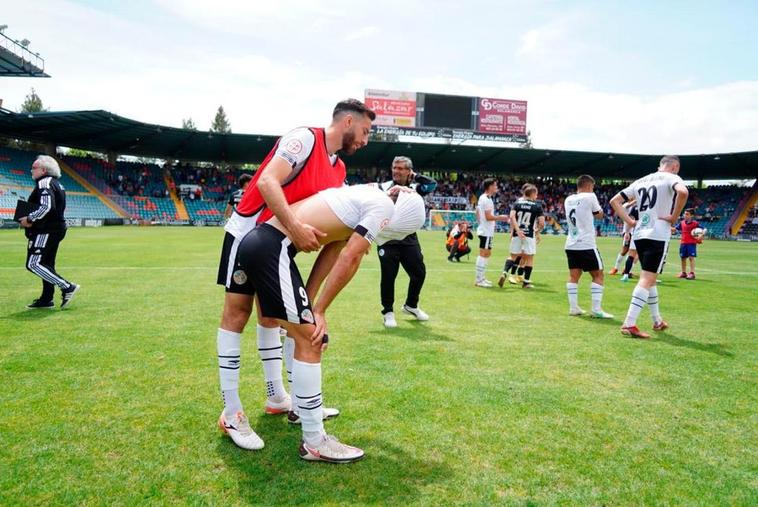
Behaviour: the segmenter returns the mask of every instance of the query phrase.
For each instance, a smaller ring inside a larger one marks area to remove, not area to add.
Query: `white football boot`
[[[264,442],[252,429],[246,416],[242,411],[237,412],[233,418],[228,422],[222,410],[221,416],[218,421],[218,425],[221,431],[229,436],[238,447],[248,450],[261,450],[264,446]]]

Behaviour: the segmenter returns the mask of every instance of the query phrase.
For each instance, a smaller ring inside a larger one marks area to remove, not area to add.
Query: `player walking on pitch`
[[[583,271],[589,271],[592,278],[591,293],[592,308],[591,317],[608,319],[613,318],[611,314],[604,312],[601,307],[604,287],[603,282],[603,265],[601,256],[597,248],[594,223],[594,218],[602,218],[603,214],[602,209],[594,192],[594,179],[588,175],[581,175],[577,180],[577,193],[566,198],[564,204],[569,230],[565,246],[569,270],[569,280],[566,285],[569,303],[569,315],[576,316],[587,313],[578,306],[578,283]]]
[[[650,335],[639,330],[636,324],[637,319],[645,304],[649,305],[654,331],[662,331],[669,327],[660,315],[658,294],[656,284],[658,274],[662,273],[668,249],[672,225],[676,223],[688,199],[688,191],[683,181],[678,175],[680,164],[679,158],[675,156],[664,156],[660,162],[658,171],[635,181],[612,198],[610,203],[616,213],[625,223],[634,228],[633,237],[640,263],[641,271],[638,283],[634,289],[626,318],[621,329],[622,334],[640,338],[649,338]],[[637,222],[630,217],[623,205],[624,201],[636,199],[639,216]]]
[[[522,287],[526,289],[532,289],[531,277],[534,259],[541,232],[545,224],[545,219],[541,205],[535,201],[539,192],[534,184],[525,184],[522,188],[523,196],[515,202],[510,212],[510,219],[512,234],[510,249],[510,258],[505,264],[503,272],[498,282],[499,287],[503,286],[507,273],[520,257],[523,266],[524,277],[522,281]]]

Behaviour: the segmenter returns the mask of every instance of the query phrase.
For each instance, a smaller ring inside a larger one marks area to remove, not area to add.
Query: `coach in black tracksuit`
[[[390,241],[377,248],[381,267],[381,282],[380,286],[382,310],[385,327],[397,327],[393,309],[395,280],[401,264],[410,278],[406,301],[403,307],[404,312],[414,315],[418,320],[427,321],[429,316],[418,307],[420,293],[425,279],[426,271],[420,246],[417,235],[414,233],[401,240]],[[414,173],[411,159],[403,156],[393,158],[392,169],[392,180],[384,183],[380,186],[385,190],[397,185],[411,187],[423,196],[433,191],[437,184],[434,179]]]
[[[40,155],[32,165],[31,173],[36,185],[28,200],[30,210],[27,216],[18,219],[25,232],[28,242],[26,268],[42,279],[43,289],[40,297],[26,307],[32,309],[53,308],[54,289],[57,285],[62,291],[61,308],[65,308],[79,289],[79,285],[69,282],[58,274],[54,268],[59,244],[64,238],[66,233],[66,226],[64,215],[66,204],[65,190],[58,180],[61,174],[57,161],[50,156]]]

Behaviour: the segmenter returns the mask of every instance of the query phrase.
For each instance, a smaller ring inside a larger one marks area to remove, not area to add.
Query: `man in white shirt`
[[[637,180],[613,197],[610,203],[617,215],[633,229],[633,239],[636,248],[641,269],[640,279],[633,292],[629,310],[621,330],[622,334],[638,338],[650,338],[649,334],[639,330],[635,322],[646,303],[650,307],[654,331],[662,331],[670,326],[660,316],[656,283],[657,275],[661,273],[665,263],[672,226],[676,223],[687,201],[688,191],[683,181],[678,175],[680,167],[679,157],[673,156],[664,156],[660,162],[658,171]],[[631,218],[622,203],[636,199],[639,216],[638,221]]]
[[[303,433],[299,454],[304,460],[348,463],[363,458],[363,450],[342,443],[324,431],[321,380],[321,355],[328,341],[325,311],[338,294],[351,280],[372,243],[402,238],[418,230],[425,222],[425,207],[422,198],[415,192],[398,186],[391,190],[396,202],[378,187],[366,185],[331,188],[290,206],[296,219],[322,232],[318,242],[324,245],[305,284],[293,259],[297,252],[287,230],[278,218],[273,217],[247,234],[240,243],[235,270],[236,276],[248,283],[258,298],[262,315],[278,322],[295,341],[292,375],[293,405],[297,406]]]
[[[494,215],[494,204],[492,198],[498,191],[498,186],[497,181],[493,178],[486,178],[482,184],[483,192],[479,197],[476,208],[477,218],[478,223],[477,232],[479,239],[479,255],[476,261],[476,273],[475,286],[487,288],[494,286],[491,282],[485,278],[486,269],[490,257],[495,230],[495,221],[506,221],[511,218],[506,215]]]
[[[588,271],[592,277],[591,292],[592,310],[591,317],[608,319],[613,318],[611,314],[604,312],[601,307],[604,287],[603,282],[603,266],[602,259],[596,245],[596,233],[594,225],[594,219],[603,217],[602,209],[594,192],[594,179],[588,175],[580,175],[577,180],[577,193],[571,195],[565,199],[564,204],[568,225],[568,234],[565,247],[569,270],[569,279],[566,285],[570,308],[569,315],[577,316],[587,313],[578,306],[578,282],[583,272]]]

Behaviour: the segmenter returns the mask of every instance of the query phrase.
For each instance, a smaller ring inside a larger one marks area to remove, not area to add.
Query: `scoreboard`
[[[407,92],[367,89],[365,93],[365,104],[378,114],[371,130],[378,133],[434,138],[450,138],[458,140],[480,140],[526,142],[526,129],[527,101],[480,97],[446,95],[417,92]]]

